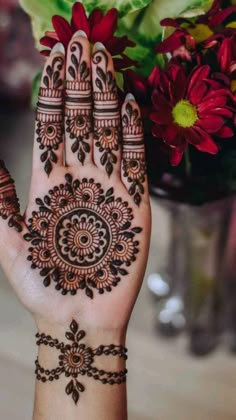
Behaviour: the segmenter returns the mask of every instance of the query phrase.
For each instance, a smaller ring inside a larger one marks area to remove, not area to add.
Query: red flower
[[[72,17],[71,24],[66,21],[63,17],[56,15],[52,17],[52,22],[55,32],[46,32],[45,36],[40,40],[41,44],[50,48],[50,49],[59,41],[63,43],[66,49],[75,32],[82,30],[86,33],[88,38],[91,43],[102,42],[110,53],[115,56],[114,61],[115,67],[117,71],[138,64],[123,53],[126,47],[134,47],[135,45],[134,41],[129,40],[127,36],[119,37],[113,35],[117,29],[118,13],[116,9],[110,9],[104,16],[102,11],[96,7],[88,18],[82,3],[78,2],[74,4],[72,11]],[[50,54],[50,50],[44,50],[40,52],[47,56]]]
[[[196,20],[194,21],[185,18],[169,19],[165,19],[161,21],[161,26],[172,27],[176,30],[165,40],[158,45],[154,50],[158,53],[166,53],[171,52],[186,59],[191,59],[190,52],[195,53],[197,46],[204,48],[210,48],[226,37],[231,36],[236,34],[236,28],[231,28],[229,23],[231,16],[234,20],[234,14],[236,11],[236,6],[232,6],[224,8],[223,9],[221,0],[215,0],[210,10],[206,14],[198,16]],[[227,23],[227,27],[223,26]]]
[[[150,116],[155,125],[153,128],[153,135],[163,140],[170,148],[172,165],[178,165],[189,143],[199,150],[215,155],[218,151],[218,147],[212,136],[227,138],[232,136],[233,132],[226,124],[228,120],[233,118],[232,110],[227,106],[228,98],[230,94],[225,85],[216,80],[210,78],[211,71],[209,66],[205,65],[196,67],[187,78],[183,66],[175,64],[170,66],[166,72],[160,71],[160,86],[153,92],[152,99],[154,110]]]
[[[190,59],[189,51],[194,51],[196,48],[196,43],[194,37],[188,33],[187,29],[186,29],[181,26],[183,23],[187,23],[192,26],[192,23],[186,19],[182,18],[172,19],[173,18],[168,18],[161,21],[161,25],[165,27],[172,27],[176,29],[170,36],[158,45],[155,48],[156,53],[165,54],[170,52],[179,51],[181,56],[185,56],[188,59]]]

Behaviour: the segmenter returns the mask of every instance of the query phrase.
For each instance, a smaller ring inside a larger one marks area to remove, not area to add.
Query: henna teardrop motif
[[[102,294],[106,291],[111,292],[112,288],[117,286],[123,276],[129,274],[124,267],[129,267],[136,259],[136,255],[139,251],[139,243],[135,238],[136,234],[141,232],[140,228],[132,227],[133,213],[131,208],[120,198],[115,198],[113,187],[104,193],[99,183],[95,183],[93,179],[74,180],[68,173],[66,177],[66,183],[54,187],[42,201],[39,197],[36,201],[39,209],[33,213],[28,226],[30,233],[25,235],[25,239],[31,243],[28,259],[32,264],[32,269],[39,269],[46,288],[55,282],[55,288],[64,295],[68,294],[75,295],[79,289],[83,289],[88,297],[93,298],[93,288]]]

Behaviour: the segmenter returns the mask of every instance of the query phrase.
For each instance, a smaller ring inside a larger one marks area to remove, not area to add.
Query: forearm
[[[102,353],[94,356],[92,362],[89,358],[84,374],[78,373],[76,378],[66,372],[68,368],[66,362],[68,352],[63,353],[61,350],[50,346],[50,340],[48,340],[48,345],[41,344],[39,347],[39,353],[38,358],[39,364],[45,371],[38,369],[37,374],[34,416],[34,420],[72,420],[76,419],[85,420],[108,420],[127,420],[127,412],[126,385],[124,381],[124,375],[120,372],[125,372],[126,366],[126,362],[122,356]],[[125,346],[125,333],[120,331],[86,331],[86,335],[80,342],[93,352],[101,346],[109,346],[113,344],[117,346],[113,350],[108,348],[108,352],[119,353],[119,346]],[[54,339],[57,338],[60,343],[73,344],[65,338],[65,332],[70,330],[68,326],[63,326],[59,328],[51,325],[45,325],[39,328],[39,333],[43,332]],[[119,372],[119,375],[111,376],[105,374],[102,372]],[[42,382],[43,378],[47,378],[46,382]],[[50,375],[48,371],[54,370]],[[63,369],[61,374],[58,369]],[[79,372],[76,368],[73,372]],[[73,393],[73,389],[78,392]],[[114,382],[122,382],[118,383],[111,384]],[[107,347],[104,347],[104,353]],[[47,341],[47,337],[43,340]],[[61,360],[61,367],[59,364]]]

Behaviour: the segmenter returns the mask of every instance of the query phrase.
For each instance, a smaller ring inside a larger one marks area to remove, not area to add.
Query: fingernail
[[[106,49],[104,45],[105,44],[103,44],[100,42],[96,42],[93,48],[93,51],[94,53],[98,51],[104,50]]]
[[[64,55],[65,55],[65,49],[63,44],[59,42],[52,48],[50,56],[51,55],[56,54],[56,53],[60,53]]]
[[[136,100],[133,94],[129,93],[126,95],[125,102],[132,101],[136,101]]]
[[[73,39],[80,36],[81,37],[87,38],[87,34],[82,30],[77,30],[79,31],[75,32],[72,38]]]

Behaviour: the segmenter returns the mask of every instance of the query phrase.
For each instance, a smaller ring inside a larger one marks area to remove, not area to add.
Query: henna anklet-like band
[[[97,368],[94,364],[94,358],[102,355],[109,356],[117,356],[127,361],[127,350],[124,346],[110,345],[101,345],[95,349],[92,349],[84,344],[80,343],[87,334],[82,330],[79,330],[79,325],[74,319],[70,325],[70,330],[65,335],[67,340],[73,342],[70,344],[66,344],[43,333],[36,335],[38,346],[43,345],[48,346],[52,348],[56,348],[60,353],[58,358],[59,362],[57,367],[51,370],[46,369],[40,366],[38,359],[35,361],[36,367],[35,373],[38,380],[44,382],[58,380],[63,373],[67,378],[72,378],[65,389],[66,395],[71,395],[75,404],[77,404],[81,392],[85,392],[85,387],[77,379],[79,375],[86,375],[104,384],[114,385],[126,382],[127,369],[116,372],[108,372]]]

